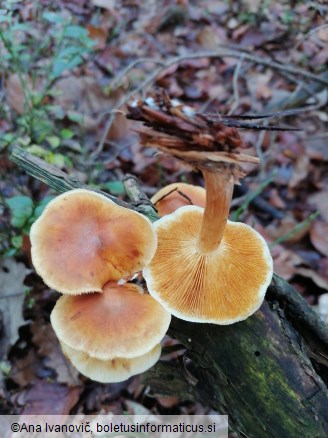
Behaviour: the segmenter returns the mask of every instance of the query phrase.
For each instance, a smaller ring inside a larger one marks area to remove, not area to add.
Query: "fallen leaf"
[[[7,93],[6,98],[9,105],[12,108],[20,115],[24,113],[25,107],[25,97],[22,85],[20,80],[18,74],[11,74],[6,82],[6,87]]]
[[[328,29],[327,27],[323,27],[321,28],[317,31],[317,35],[320,40],[328,43]]]
[[[308,173],[310,159],[309,158],[306,154],[302,155],[299,155],[296,160],[294,167],[292,178],[291,178],[289,186],[290,188],[294,188],[302,181],[307,177]]]
[[[319,287],[328,291],[328,281],[326,280],[314,271],[310,269],[300,267],[295,269],[295,274],[301,275],[301,276],[312,279],[315,284]]]
[[[320,213],[323,219],[328,223],[328,192],[326,189],[325,191],[321,191],[309,196],[308,198],[308,202],[309,204],[314,206]]]
[[[291,251],[279,245],[278,245],[271,249],[273,260],[274,272],[283,278],[287,281],[291,279],[295,274],[297,265],[302,264],[302,259],[298,255]]]
[[[141,415],[143,416],[147,415],[151,415],[151,411],[139,403],[136,402],[131,400],[126,400],[125,403],[126,406],[129,413],[129,414],[133,415],[137,415],[137,416]]]
[[[60,383],[65,383],[71,386],[79,385],[79,373],[66,358],[62,352],[59,342],[52,327],[49,323],[44,324],[40,321],[35,321],[31,326],[31,330],[33,335],[32,340],[34,344],[37,348],[40,355],[46,357],[46,365],[57,373],[57,381]]]
[[[172,408],[177,405],[178,405],[180,401],[178,397],[157,397],[157,401],[158,401],[160,405],[166,408]]]
[[[109,10],[114,10],[115,8],[115,4],[118,3],[114,0],[92,0],[92,3],[96,6]]]
[[[56,86],[56,90],[57,94],[56,101],[69,115],[70,118],[80,119],[81,123],[85,125],[85,118],[87,122],[86,128],[87,126],[91,130],[95,129],[99,124],[98,117],[101,112],[110,112],[120,100],[124,92],[122,88],[117,88],[107,95],[99,83],[95,78],[88,76],[74,77],[76,76],[68,76],[57,81]]]
[[[18,263],[13,259],[7,258],[0,261],[0,312],[2,313],[3,321],[3,325],[5,333],[1,340],[1,359],[5,353],[6,354],[8,347],[14,344],[19,337],[18,332],[19,327],[25,323],[22,313],[25,296],[25,290],[24,281],[26,277],[30,272],[23,263]]]
[[[31,387],[20,392],[16,400],[19,405],[23,407],[22,415],[31,415],[35,414],[40,415],[65,415],[69,414],[74,405],[78,402],[81,391],[82,393],[82,388],[76,387],[69,387],[56,383],[51,383],[42,380],[39,381]]]
[[[296,232],[294,232],[295,229],[300,223],[290,216],[286,216],[281,219],[279,225],[271,224],[265,228],[270,237],[274,240],[278,239],[283,236],[291,232],[293,232],[290,237],[285,240],[289,243],[295,243],[300,241],[308,232],[310,228],[311,223],[303,227]]]
[[[100,27],[96,27],[89,24],[87,27],[89,37],[96,43],[94,47],[94,49],[104,49],[106,45],[106,41],[108,33],[102,28]]]
[[[318,263],[319,267],[318,273],[324,278],[328,281],[328,258],[321,258]]]
[[[317,306],[313,306],[314,309],[327,324],[328,322],[328,293],[325,293],[320,296],[318,300],[318,304]]]
[[[213,28],[210,26],[205,26],[197,33],[196,38],[197,43],[203,48],[208,50],[217,49],[219,45],[224,43],[226,39],[224,34],[219,35],[217,30]]]
[[[326,256],[328,256],[328,223],[323,222],[318,220],[313,223],[312,224],[310,231],[310,236],[311,242],[316,249],[321,253]]]
[[[13,381],[21,387],[25,387],[32,384],[38,380],[38,378],[36,374],[37,370],[38,358],[36,353],[34,349],[30,348],[26,356],[23,357],[14,361],[9,376]]]

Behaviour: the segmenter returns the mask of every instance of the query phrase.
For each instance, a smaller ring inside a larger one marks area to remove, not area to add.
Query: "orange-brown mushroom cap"
[[[64,353],[78,371],[85,376],[95,381],[106,383],[120,382],[126,380],[132,376],[142,373],[152,367],[159,359],[161,352],[161,347],[160,343],[147,353],[143,355],[130,359],[121,358],[117,358],[105,361],[91,357],[86,353],[73,349],[62,342],[61,346]]]
[[[154,224],[158,237],[158,246],[154,257],[149,265],[144,269],[143,274],[146,280],[149,293],[161,303],[166,309],[179,318],[190,321],[213,323],[225,325],[246,319],[258,309],[262,303],[273,274],[273,268],[272,259],[267,245],[261,235],[245,224],[228,221],[220,244],[217,249],[207,253],[202,253],[198,247],[198,239],[202,223],[203,209],[195,206],[180,207],[176,212],[162,218]]]
[[[170,324],[171,316],[154,298],[147,294],[141,294],[142,290],[139,286],[129,283],[118,285],[113,282],[109,282],[104,287],[103,293],[98,293],[69,296],[65,295],[59,298],[51,314],[51,322],[55,332],[61,342],[76,350],[84,352],[90,356],[102,360],[109,360],[115,358],[132,358],[146,354],[156,346],[163,338]]]
[[[76,189],[60,195],[49,203],[42,214],[33,225],[30,232],[32,261],[37,272],[48,286],[66,294],[77,294],[102,290],[104,284],[110,280],[117,280],[132,275],[143,268],[153,257],[157,243],[156,236],[151,223],[146,217],[134,211],[118,206],[102,194],[82,189]]]
[[[202,207],[205,207],[206,197],[206,190],[202,187],[184,183],[174,183],[166,186],[161,189],[151,198],[151,202],[155,205],[159,215],[164,216],[173,212],[179,208],[183,206],[190,205],[194,205]]]

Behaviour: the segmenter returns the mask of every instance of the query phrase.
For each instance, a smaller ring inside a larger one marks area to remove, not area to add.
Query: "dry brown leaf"
[[[60,383],[65,383],[71,386],[79,385],[79,373],[64,356],[62,352],[57,338],[51,324],[43,324],[38,320],[31,325],[31,330],[33,335],[32,339],[34,344],[38,349],[38,353],[46,358],[46,365],[57,372],[57,381]]]
[[[58,94],[55,101],[68,113],[83,116],[83,123],[87,129],[93,130],[99,125],[98,117],[103,111],[110,112],[120,100],[124,92],[122,88],[118,88],[112,91],[110,95],[106,94],[103,89],[95,78],[87,76],[76,77],[72,75],[61,79],[56,84],[56,90]]]
[[[22,415],[31,415],[35,414],[42,415],[65,415],[69,414],[74,405],[78,402],[82,388],[70,387],[56,383],[51,383],[42,380],[38,382],[31,387],[20,392],[17,398],[17,403],[23,407]]]
[[[274,267],[274,272],[280,276],[287,281],[291,279],[295,274],[297,265],[302,264],[302,259],[298,255],[291,251],[277,244],[272,250],[273,263]]]
[[[125,403],[126,406],[129,413],[129,414],[134,415],[151,415],[151,411],[139,403],[131,400],[126,400]]]
[[[219,45],[224,43],[225,41],[225,35],[223,34],[219,36],[218,32],[210,26],[205,26],[197,33],[196,38],[197,43],[203,48],[208,50],[217,49]]]
[[[311,241],[314,247],[321,253],[326,256],[328,256],[328,223],[327,223],[320,221],[315,221],[312,225],[310,231],[310,235]]]
[[[20,326],[26,323],[23,318],[22,312],[25,295],[25,288],[24,281],[26,277],[30,272],[23,263],[18,263],[13,259],[7,258],[0,261],[0,311],[3,317],[3,324],[6,329],[5,334],[1,340],[3,353],[5,353],[10,345],[14,344],[18,338],[18,330]]]
[[[9,375],[12,380],[21,387],[25,387],[37,381],[36,371],[37,371],[38,358],[36,353],[34,349],[30,348],[26,356],[20,359],[16,359],[13,363],[12,368]]]
[[[314,206],[320,213],[324,221],[328,223],[328,191],[324,190],[314,194],[308,197],[308,202],[309,204]]]
[[[6,82],[6,86],[7,94],[6,98],[9,105],[12,108],[20,115],[24,113],[25,102],[25,98],[23,88],[20,80],[18,74],[11,74]]]
[[[279,225],[272,224],[266,227],[266,231],[272,240],[275,240],[281,237],[294,230],[297,225],[300,223],[294,219],[294,218],[290,216],[286,216],[280,221]],[[311,224],[309,222],[308,226],[303,226],[300,230],[293,234],[288,239],[288,243],[295,243],[300,241],[308,232],[310,228]]]
[[[285,248],[281,245],[276,245],[271,248],[271,254],[273,259],[274,271],[276,273],[280,276],[287,281],[291,279],[295,275],[295,271],[296,267],[303,263],[302,258],[295,253]],[[267,231],[267,227],[264,227],[256,222],[254,227],[265,239],[268,243],[272,243],[272,239]],[[247,222],[251,225],[253,220],[251,216]]]
[[[160,405],[166,408],[171,408],[179,404],[180,401],[179,398],[175,397],[157,397],[157,401],[158,401]]]
[[[298,156],[295,164],[293,174],[291,179],[289,185],[290,188],[294,188],[302,181],[307,177],[308,173],[310,160],[308,156],[304,154]]]
[[[301,275],[301,276],[312,279],[315,284],[319,287],[328,291],[328,281],[326,280],[314,271],[310,269],[300,267],[295,269],[295,274]]]
[[[328,323],[328,293],[325,293],[320,296],[318,300],[318,305],[313,307],[325,322]]]
[[[318,273],[324,278],[328,281],[328,258],[323,258],[318,261],[319,268]]]
[[[92,0],[92,3],[96,6],[109,10],[114,10],[115,8],[115,4],[118,3],[114,0]]]
[[[317,32],[317,35],[320,40],[326,42],[328,42],[328,27],[324,27],[320,28]]]
[[[87,27],[89,37],[96,43],[94,47],[94,49],[104,49],[106,46],[106,41],[108,34],[104,29],[100,27],[96,27],[89,24]]]

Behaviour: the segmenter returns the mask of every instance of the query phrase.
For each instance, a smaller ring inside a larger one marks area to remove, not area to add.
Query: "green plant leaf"
[[[33,222],[41,215],[45,208],[48,203],[56,197],[55,195],[48,195],[50,196],[46,196],[43,200],[38,203],[33,213]]]
[[[74,136],[74,132],[69,129],[63,129],[60,132],[60,136],[64,139],[66,139],[64,140],[70,139]]]
[[[44,12],[42,16],[44,20],[54,24],[63,24],[65,20],[62,14],[53,12],[46,11],[48,12]]]
[[[61,142],[59,137],[53,135],[48,137],[47,136],[47,141],[52,148],[55,149],[60,146],[60,144]]]
[[[17,249],[21,249],[23,244],[23,239],[22,235],[17,235],[19,236],[13,236],[11,239],[11,243],[13,247]]]
[[[120,181],[110,181],[103,184],[102,183],[102,188],[105,189],[106,189],[113,195],[121,195],[125,193],[124,184]]]
[[[32,199],[27,196],[15,196],[10,198],[5,201],[11,212],[11,223],[14,227],[19,228],[23,228],[25,224],[32,214],[33,212],[33,203]]]
[[[88,37],[88,31],[84,28],[80,26],[74,25],[69,25],[64,29],[63,36],[66,37],[79,40]]]

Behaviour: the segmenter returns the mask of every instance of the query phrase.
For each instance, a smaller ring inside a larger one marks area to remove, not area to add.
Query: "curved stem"
[[[201,229],[198,241],[198,248],[200,252],[206,253],[216,250],[221,241],[228,218],[233,191],[234,183],[234,177],[228,171],[216,172],[211,172],[207,170],[203,170],[206,192],[206,202]]]

